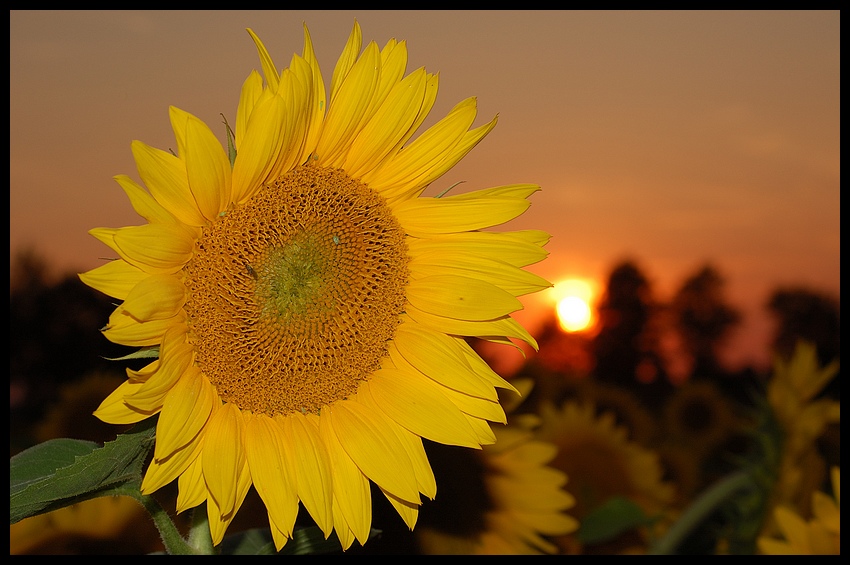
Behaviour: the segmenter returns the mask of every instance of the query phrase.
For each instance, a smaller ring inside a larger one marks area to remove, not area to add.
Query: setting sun
[[[566,279],[556,284],[552,290],[556,304],[556,311],[559,323],[563,330],[569,332],[576,332],[588,329],[594,323],[594,314],[592,305],[593,289],[589,282],[579,279]]]

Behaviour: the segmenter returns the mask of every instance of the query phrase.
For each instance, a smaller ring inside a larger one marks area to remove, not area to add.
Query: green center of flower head
[[[355,393],[360,383],[377,370],[399,323],[404,307],[408,276],[405,234],[382,197],[365,185],[347,176],[343,170],[306,166],[295,169],[263,187],[253,198],[204,229],[193,258],[184,270],[187,299],[185,309],[197,364],[215,387],[220,397],[244,410],[273,415],[298,411],[318,413],[321,408]]]
[[[328,276],[333,270],[333,251],[328,242],[321,240],[321,235],[303,231],[297,233],[288,243],[280,247],[268,248],[255,266],[246,266],[247,270],[256,279],[255,293],[258,303],[266,315],[276,317],[284,323],[294,322],[297,318],[308,316],[311,310],[328,312],[333,306],[331,287],[327,284]],[[338,245],[341,241],[338,236],[332,236],[333,245]]]

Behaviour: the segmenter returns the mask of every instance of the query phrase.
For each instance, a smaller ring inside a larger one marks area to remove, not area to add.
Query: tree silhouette
[[[740,323],[741,316],[738,311],[725,303],[724,290],[725,282],[715,267],[706,264],[694,274],[686,279],[672,300],[671,308],[677,329],[680,333],[685,350],[693,361],[692,374],[698,378],[709,378],[723,376],[726,372],[721,366],[719,360],[719,350],[729,336],[731,330]]]
[[[124,376],[123,366],[106,359],[127,354],[132,349],[113,344],[103,337],[98,329],[105,325],[116,301],[83,284],[75,273],[57,277],[51,275],[48,264],[31,249],[17,254],[10,270],[10,392],[15,391],[10,400],[10,425],[21,433],[42,416],[46,406],[57,399],[58,387],[96,371],[112,371]]]
[[[650,322],[657,313],[659,306],[653,301],[650,283],[634,262],[628,260],[616,265],[609,276],[604,297],[599,307],[600,329],[593,342],[595,361],[594,377],[599,381],[626,387],[633,390],[649,406],[659,406],[672,390],[659,353],[659,336]]]

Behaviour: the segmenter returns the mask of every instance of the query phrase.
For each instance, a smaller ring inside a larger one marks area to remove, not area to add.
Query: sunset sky
[[[247,27],[259,34],[280,69],[303,47],[303,23],[308,25],[326,84],[356,18],[367,41],[407,40],[409,72],[421,66],[440,75],[440,92],[425,127],[439,120],[460,100],[476,95],[480,107],[476,127],[499,115],[498,126],[465,160],[429,188],[428,196],[463,180],[455,192],[515,183],[541,184],[529,211],[505,228],[538,228],[551,232],[550,258],[530,269],[554,282],[575,275],[602,284],[615,263],[632,258],[651,281],[656,298],[664,299],[707,261],[726,278],[728,300],[745,315],[727,358],[734,363],[765,363],[772,322],[763,304],[778,285],[804,286],[840,297],[840,12],[404,11],[152,11],[10,11],[10,259],[25,246],[45,255],[57,272],[82,271],[98,266],[110,251],[86,232],[92,228],[143,224],[112,177],[123,172],[138,180],[129,145],[134,138],[163,149],[175,146],[167,111],[170,104],[201,117],[224,140],[221,113],[233,124],[242,81],[260,64]],[[533,328],[555,305],[542,295],[527,299],[520,320]]]

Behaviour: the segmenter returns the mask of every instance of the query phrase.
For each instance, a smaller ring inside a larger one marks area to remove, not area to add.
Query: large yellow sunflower
[[[511,185],[440,197],[421,197],[424,188],[448,171],[494,127],[496,120],[470,130],[476,115],[476,99],[460,101],[444,118],[410,142],[434,103],[439,78],[421,68],[406,75],[407,44],[391,39],[382,50],[372,41],[361,52],[361,30],[356,22],[332,75],[328,99],[306,26],[303,54],[279,72],[259,38],[249,30],[257,47],[265,80],[254,70],[243,85],[235,123],[235,148],[229,155],[203,121],[173,106],[169,111],[177,148],[176,155],[134,140],[132,149],[144,188],[124,175],[115,178],[147,225],[90,231],[121,257],[80,276],[87,284],[121,301],[102,333],[122,345],[158,348],[158,358],[142,370],[128,370],[128,378],[100,406],[95,415],[114,424],[133,423],[159,413],[154,457],[141,487],[148,494],[178,478],[180,511],[207,502],[212,539],[218,545],[252,484],[267,507],[272,534],[278,549],[291,537],[300,501],[327,537],[334,529],[345,548],[368,539],[371,521],[370,480],[378,485],[411,529],[415,525],[421,495],[433,499],[437,488],[420,438],[474,449],[496,441],[488,421],[506,421],[495,388],[512,389],[463,340],[469,335],[505,344],[516,338],[537,347],[533,337],[510,316],[522,307],[517,297],[551,285],[522,268],[545,258],[549,234],[536,230],[506,232],[480,231],[515,218],[526,210],[537,185]]]

